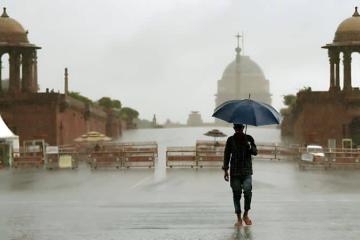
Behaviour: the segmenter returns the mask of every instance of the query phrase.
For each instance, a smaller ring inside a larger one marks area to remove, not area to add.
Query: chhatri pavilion
[[[282,125],[282,135],[291,137],[297,142],[302,144],[317,143],[325,146],[336,147],[341,147],[345,141],[349,142],[354,145],[360,145],[360,91],[358,87],[354,87],[352,83],[352,53],[360,53],[360,15],[356,6],[353,15],[343,21],[338,26],[334,38],[332,42],[322,47],[328,51],[329,63],[329,91],[304,91],[298,93],[296,103],[291,113],[284,118]]]

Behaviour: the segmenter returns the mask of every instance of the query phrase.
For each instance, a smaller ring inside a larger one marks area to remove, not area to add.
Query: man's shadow
[[[251,227],[249,226],[245,226],[241,227],[236,227],[234,232],[231,238],[231,240],[253,240],[252,232],[251,231]]]

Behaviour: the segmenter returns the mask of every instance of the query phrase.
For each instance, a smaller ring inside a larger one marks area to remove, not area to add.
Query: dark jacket
[[[234,135],[229,137],[227,140],[224,153],[224,160],[223,169],[228,170],[230,164],[230,176],[247,176],[253,174],[252,163],[252,159],[251,155],[257,155],[257,149],[254,140],[252,136],[241,133],[235,133]]]

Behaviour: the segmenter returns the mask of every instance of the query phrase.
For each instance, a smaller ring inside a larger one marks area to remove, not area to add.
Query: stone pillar
[[[343,90],[346,91],[350,91],[352,90],[351,77],[351,53],[350,51],[346,51],[343,53],[343,57],[344,73],[344,86]]]
[[[64,94],[67,95],[68,95],[68,91],[69,93],[68,88],[68,70],[69,69],[65,68],[64,79]]]
[[[9,80],[9,93],[16,93],[20,92],[21,88],[20,83],[20,54],[16,51],[11,51],[9,54],[9,63],[10,67]]]
[[[37,57],[36,50],[33,50],[31,54],[31,82],[30,84],[32,93],[33,92],[37,92],[38,90],[37,72]]]
[[[328,90],[334,90],[335,88],[335,83],[336,85],[335,80],[335,55],[333,51],[329,49],[328,51],[330,66],[330,89]]]
[[[336,54],[335,61],[336,70],[335,71],[335,86],[337,90],[340,90],[340,59],[339,54],[341,53],[337,52]]]
[[[32,92],[31,86],[32,78],[31,66],[32,62],[31,55],[28,51],[26,51],[22,53],[22,92]]]

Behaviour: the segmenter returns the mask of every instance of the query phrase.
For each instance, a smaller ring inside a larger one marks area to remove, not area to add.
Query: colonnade
[[[5,54],[9,54],[9,84],[8,93],[33,92],[37,92],[38,87],[37,84],[37,56],[35,48],[17,48],[15,49],[11,49],[8,51],[0,51],[0,66],[2,66],[1,57]],[[2,72],[0,68],[0,92],[4,91],[1,80],[2,80]]]
[[[348,50],[338,51],[340,50],[329,49],[328,54],[329,54],[330,68],[330,90],[340,90],[340,53],[342,53],[343,57],[342,61],[343,63],[343,90],[346,91],[351,91],[352,89],[351,68],[351,57],[352,51]]]

